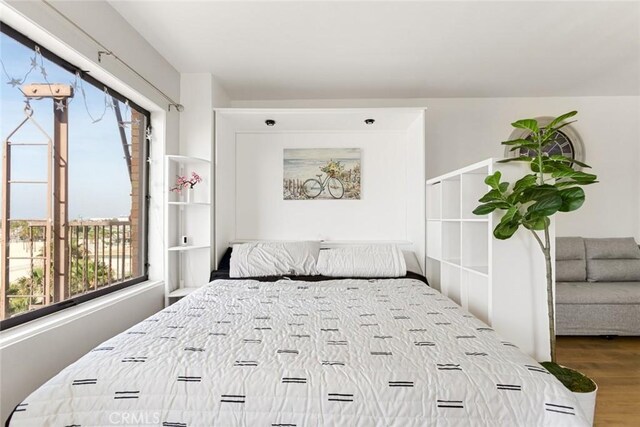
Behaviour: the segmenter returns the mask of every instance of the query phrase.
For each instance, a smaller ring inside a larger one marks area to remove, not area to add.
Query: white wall
[[[557,215],[557,232],[558,236],[577,235],[588,237],[633,236],[640,242],[640,169],[637,165],[640,161],[640,97],[623,97],[519,98],[436,99],[350,100],[233,101],[233,107],[257,108],[390,107],[426,106],[426,149],[427,177],[431,177],[489,157],[502,157],[504,152],[500,142],[509,138],[512,129],[510,123],[521,118],[556,115],[575,109],[579,111],[575,127],[585,143],[586,161],[593,166],[593,170],[599,177],[600,183],[586,188],[587,200],[581,211]]]
[[[424,166],[424,112],[422,108],[398,109],[308,109],[304,110],[268,109],[216,109],[216,254],[219,259],[230,242],[238,240],[257,240],[306,239],[346,242],[396,241],[415,251],[420,264],[424,268],[425,241],[424,198],[425,179]],[[283,200],[283,149],[288,148],[351,148],[361,148],[362,181],[361,200]],[[278,124],[273,128],[266,128],[265,119],[274,119]],[[375,117],[375,126],[368,127],[364,119]]]
[[[4,22],[70,62],[91,72],[93,76],[117,90],[151,112],[154,138],[151,143],[150,162],[149,258],[151,279],[162,279],[164,273],[163,248],[164,225],[163,197],[165,185],[162,172],[165,149],[176,150],[179,137],[179,113],[166,111],[168,101],[138,77],[108,56],[98,63],[96,45],[42,2],[12,1],[0,4],[0,13]],[[162,286],[135,285],[143,290],[133,298],[123,300],[117,304],[84,314],[81,318],[59,323],[42,333],[31,336],[27,333],[19,342],[7,341],[6,337],[27,331],[33,324],[22,325],[0,333],[2,376],[0,383],[0,421],[4,422],[12,408],[36,388],[97,344],[138,322],[162,307]],[[180,97],[180,77],[177,71],[161,56],[105,1],[93,1],[89,9],[85,2],[54,2],[54,6],[91,34],[177,102]],[[67,310],[48,317],[48,322],[55,316],[66,314]]]
[[[327,240],[409,240],[406,228],[407,194],[406,183],[406,133],[397,132],[371,133],[249,133],[236,135],[236,239],[304,239]],[[283,148],[324,148],[361,148],[362,180],[361,200],[342,201],[326,200],[305,201],[283,200],[282,177]]]
[[[177,150],[170,153],[201,158],[211,160],[211,167],[204,171],[204,164],[193,165],[193,170],[203,178],[203,183],[194,190],[199,193],[203,187],[210,189],[210,193],[197,195],[198,200],[214,201],[214,175],[213,168],[215,123],[214,108],[229,106],[230,101],[224,89],[210,73],[182,73],[180,82],[181,102],[184,106],[184,111],[180,117],[180,141]],[[208,283],[209,274],[215,262],[213,249],[209,250],[204,249],[184,254],[172,254],[168,256],[167,266],[172,277],[166,277],[172,289],[179,284],[175,276],[180,256],[183,260],[180,268],[182,281],[189,286],[199,286]],[[194,244],[210,244],[213,240],[214,220],[211,207],[197,206],[175,212],[174,218],[181,216],[181,225],[176,220],[166,225],[168,236],[188,235]]]

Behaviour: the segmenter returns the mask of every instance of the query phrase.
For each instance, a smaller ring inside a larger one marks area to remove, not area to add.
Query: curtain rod
[[[170,112],[172,105],[178,112],[182,112],[184,109],[183,105],[175,101],[167,95],[155,85],[143,76],[132,67],[99,41],[86,31],[46,0],[40,0],[46,5],[74,27],[81,32],[102,49],[98,51],[98,62],[102,62],[102,56],[105,55],[111,56],[136,75],[161,95],[169,102],[168,109]]]

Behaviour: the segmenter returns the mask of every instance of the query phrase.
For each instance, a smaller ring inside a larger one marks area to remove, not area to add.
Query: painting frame
[[[333,148],[283,148],[283,200],[361,200],[361,148],[355,147],[337,147]]]

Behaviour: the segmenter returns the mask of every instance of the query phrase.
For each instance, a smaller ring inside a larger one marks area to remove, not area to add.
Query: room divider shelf
[[[489,188],[483,181],[498,167],[504,178],[512,182],[529,171],[520,164],[496,164],[494,159],[483,161],[429,180],[426,187],[426,225],[427,241],[426,274],[430,285],[494,328],[505,338],[534,353],[542,335],[547,331],[544,322],[546,306],[537,304],[532,295],[542,292],[537,298],[544,299],[544,291],[540,285],[544,280],[544,261],[528,230],[520,231],[512,238],[505,241],[495,239],[492,234],[493,228],[500,219],[499,213],[482,216],[473,215],[473,211]]]
[[[479,198],[488,190],[484,180],[491,168],[492,161],[488,160],[427,181],[427,200],[435,205],[427,209],[427,252],[428,262],[432,264],[430,270],[438,270],[437,279],[441,291],[475,315],[487,322],[491,322],[490,299],[488,294],[480,295],[475,289],[474,298],[469,298],[469,285],[485,287],[485,292],[489,287],[489,237],[492,224],[489,216],[479,217],[472,213]]]

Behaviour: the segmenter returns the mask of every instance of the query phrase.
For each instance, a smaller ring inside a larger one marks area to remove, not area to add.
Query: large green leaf
[[[518,193],[524,190],[525,189],[533,186],[536,185],[537,178],[535,174],[528,174],[523,177],[517,181],[516,181],[514,185],[513,190],[514,193]]]
[[[494,174],[490,175],[485,178],[484,182],[493,189],[499,190],[499,187],[501,176],[501,172],[497,170]]]
[[[559,192],[556,192],[543,197],[538,198],[533,204],[528,207],[527,212],[530,214],[532,218],[535,217],[550,216],[558,212],[563,203],[562,197],[560,197]]]
[[[543,173],[563,172],[571,172],[575,170],[569,165],[571,164],[564,162],[555,160],[548,158],[543,158]]]
[[[486,215],[496,210],[496,205],[492,203],[486,203],[488,204],[484,204],[480,205],[474,209],[472,213],[475,215],[480,215],[478,216]]]
[[[528,130],[532,132],[538,132],[539,130],[538,124],[537,120],[533,119],[522,119],[512,123],[512,126],[516,128],[524,129]]]
[[[530,167],[531,171],[536,173],[540,172],[540,158],[538,157],[531,159]],[[544,169],[544,158],[542,158],[542,159],[543,171]]]
[[[548,158],[554,161],[560,162],[568,164],[576,164],[582,167],[586,168],[590,168],[592,167],[587,164],[574,159],[571,159],[562,155],[553,155]]]
[[[562,204],[558,211],[567,212],[574,211],[580,208],[583,204],[585,200],[585,194],[583,189],[579,187],[573,187],[560,190],[559,194],[562,199]]]
[[[505,202],[495,201],[497,202],[491,202],[480,205],[474,209],[473,214],[478,215],[485,215],[490,213],[497,209],[509,209],[511,205]]]
[[[522,222],[523,226],[528,229],[533,230],[542,230],[550,224],[550,219],[545,216],[538,216],[540,217],[532,216],[527,217],[526,215]]]
[[[501,142],[502,145],[506,145],[510,146],[515,145],[519,145],[531,143],[532,141],[525,139],[513,139],[515,140],[510,140]]]
[[[552,129],[554,128],[559,124],[568,119],[575,116],[578,112],[576,111],[572,111],[567,113],[566,113],[559,116],[554,119],[547,125],[547,129]]]
[[[558,179],[570,179],[574,181],[579,184],[586,184],[594,182],[597,178],[597,176],[593,174],[589,174],[584,172],[572,170],[568,171],[557,171],[552,173],[552,177]]]
[[[493,233],[496,238],[500,240],[505,240],[510,238],[516,232],[519,227],[519,223],[515,222],[500,222],[495,228]]]
[[[478,201],[483,203],[490,202],[499,201],[503,200],[503,197],[500,191],[496,189],[492,189],[478,200]]]
[[[522,156],[504,159],[498,161],[497,163],[507,163],[519,161],[522,162],[530,162],[535,158],[531,157],[522,155]]]
[[[521,217],[517,206],[512,206],[506,211],[501,219],[501,222],[517,222]]]
[[[539,148],[538,144],[534,142],[528,142],[527,144],[523,144],[515,146],[514,146],[509,150],[510,152],[523,149],[538,150]]]
[[[559,191],[555,186],[548,184],[543,184],[530,187],[523,190],[521,195],[518,200],[519,202],[523,203],[527,203],[535,200],[539,200],[556,195]]]
[[[569,125],[573,123],[575,123],[575,121],[568,121],[570,122],[565,122],[560,125],[556,126],[553,128],[549,128],[549,129],[551,133],[551,129],[553,129],[553,131],[551,134],[551,135],[564,127]]]

